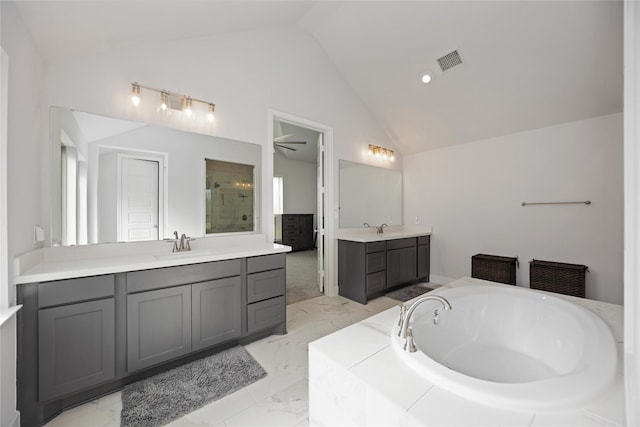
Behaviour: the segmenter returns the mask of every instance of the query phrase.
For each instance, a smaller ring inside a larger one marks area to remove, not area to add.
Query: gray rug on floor
[[[418,283],[420,284],[411,285],[385,294],[387,297],[398,300],[403,302],[407,301],[432,290],[434,290],[423,283]]]
[[[163,425],[226,395],[238,390],[265,376],[266,372],[240,345],[216,354],[167,371],[146,379],[125,386],[122,391],[122,402],[121,427],[153,427]]]

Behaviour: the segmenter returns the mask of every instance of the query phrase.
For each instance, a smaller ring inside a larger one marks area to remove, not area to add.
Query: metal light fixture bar
[[[171,107],[170,98],[175,97],[181,100],[180,104],[182,111],[191,116],[193,102],[201,103],[207,106],[207,118],[212,122],[214,118],[215,104],[211,102],[196,98],[183,94],[178,93],[141,84],[137,82],[132,82],[132,102],[135,106],[139,105],[141,101],[140,97],[141,89],[152,91],[160,94],[160,109],[165,111]]]
[[[368,146],[368,152],[369,156],[373,157],[380,158],[387,160],[394,161],[395,159],[394,151],[390,149],[383,147],[370,144]]]

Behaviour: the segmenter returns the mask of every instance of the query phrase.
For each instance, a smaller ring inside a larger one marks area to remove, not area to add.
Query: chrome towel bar
[[[550,205],[571,204],[581,204],[590,205],[592,201],[588,200],[585,200],[587,201],[577,201],[555,202],[522,202],[521,204],[522,206],[535,205]]]

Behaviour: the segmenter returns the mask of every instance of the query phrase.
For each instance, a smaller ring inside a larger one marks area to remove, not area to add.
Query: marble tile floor
[[[269,375],[255,383],[172,422],[167,426],[176,427],[202,427],[271,426],[288,427],[308,426],[308,343],[387,309],[399,303],[387,297],[375,298],[365,306],[338,296],[334,297],[322,296],[287,306],[287,319],[288,335],[274,335],[247,345],[246,349],[265,369]],[[121,404],[120,391],[63,412],[49,423],[46,427],[119,427]]]

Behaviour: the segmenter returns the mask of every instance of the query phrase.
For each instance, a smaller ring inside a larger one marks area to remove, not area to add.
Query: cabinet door
[[[192,335],[192,350],[197,350],[223,342],[241,335],[242,314],[241,309],[241,277],[234,277],[204,282],[192,285],[192,308],[193,312]]]
[[[39,310],[38,316],[39,374],[39,400],[43,401],[69,394],[114,378],[115,374],[115,331],[114,298],[74,304]]]
[[[127,367],[128,373],[163,362],[191,352],[191,285],[177,287],[127,295]]]
[[[413,280],[417,279],[417,246],[407,248],[388,250],[387,253],[387,264],[386,268],[387,276],[387,287],[391,287],[397,285]]]
[[[418,245],[418,258],[417,262],[418,274],[418,278],[425,278],[428,282],[430,273],[430,245]]]

